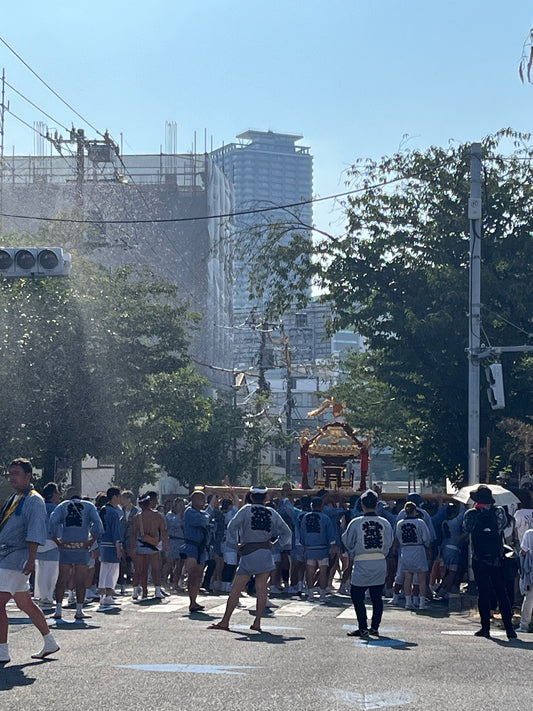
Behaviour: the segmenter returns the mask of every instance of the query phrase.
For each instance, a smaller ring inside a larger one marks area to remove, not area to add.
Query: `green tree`
[[[467,468],[467,371],[469,267],[469,230],[466,212],[469,195],[469,145],[452,145],[448,148],[432,147],[425,151],[401,152],[378,161],[358,161],[349,176],[353,192],[346,202],[347,230],[344,235],[317,238],[307,261],[297,259],[303,240],[284,245],[279,262],[303,265],[303,276],[296,284],[316,282],[336,313],[330,328],[353,328],[365,338],[372,354],[374,375],[389,386],[417,432],[403,450],[408,464],[427,479],[442,482],[445,476]],[[482,238],[482,272],[483,338],[487,344],[509,345],[528,337],[533,297],[533,182],[531,178],[532,149],[528,144],[529,137],[506,130],[484,140],[484,220]],[[506,415],[522,419],[530,412],[533,378],[521,354],[502,357],[507,393]],[[296,297],[285,288],[283,272],[277,273],[278,254],[276,247],[256,257],[264,266],[267,261],[272,265],[269,286],[281,305]],[[502,414],[490,411],[484,395],[482,399],[482,442],[486,434],[497,436],[495,425]],[[261,275],[261,267],[251,271]]]
[[[175,439],[167,437],[160,441],[157,457],[159,462],[167,472],[192,490],[195,485],[206,484],[220,485],[227,476],[233,484],[240,480],[248,461],[247,436],[244,413],[224,397],[214,398],[185,398],[185,409],[176,414],[178,420]]]
[[[193,387],[202,388],[198,377],[187,370],[189,335],[196,319],[180,299],[176,287],[134,267],[111,270],[77,256],[75,269],[70,279],[3,280],[0,284],[0,306],[5,319],[0,348],[0,386],[9,396],[0,401],[0,415],[3,429],[0,444],[0,457],[5,460],[17,453],[30,454],[37,465],[45,467],[45,480],[52,477],[56,458],[78,460],[85,455],[121,457],[132,440],[131,430],[149,413],[153,398],[153,377],[181,372],[183,381],[189,376]],[[156,450],[153,443],[145,442],[146,471],[150,469]],[[174,407],[178,412],[181,404],[177,392]]]

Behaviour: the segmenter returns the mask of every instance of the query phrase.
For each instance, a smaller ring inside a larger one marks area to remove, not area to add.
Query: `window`
[[[300,312],[295,314],[295,324],[297,328],[302,328],[307,327],[307,313],[305,312]]]

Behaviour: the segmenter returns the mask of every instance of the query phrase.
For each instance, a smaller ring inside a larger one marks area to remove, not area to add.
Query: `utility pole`
[[[76,177],[77,197],[80,207],[83,207],[83,190],[85,161],[85,136],[83,128],[76,131],[72,128],[71,135],[71,141],[76,143]]]
[[[284,351],[284,357],[286,372],[286,433],[288,437],[291,436],[292,430],[292,378],[292,374],[290,348],[289,340],[285,333],[283,323],[281,325],[282,340]],[[287,481],[291,481],[292,457],[292,437],[291,441],[287,444],[285,460],[285,472]]]
[[[480,143],[473,143],[471,147],[470,170],[470,196],[468,208],[468,216],[470,224],[470,259],[469,330],[468,415],[468,485],[479,483],[479,447],[480,425],[480,359],[479,361],[481,328],[481,217],[482,213],[481,188],[482,147]]]
[[[267,397],[270,393],[270,386],[266,379],[265,374],[267,369],[266,360],[266,349],[268,324],[264,318],[260,325],[260,337],[259,360],[258,369],[259,367],[258,388],[259,394]],[[251,484],[256,485],[260,479],[262,448],[262,441],[259,441],[257,451],[257,461],[252,467]],[[262,406],[260,402],[256,402],[256,416],[259,416],[259,411]]]

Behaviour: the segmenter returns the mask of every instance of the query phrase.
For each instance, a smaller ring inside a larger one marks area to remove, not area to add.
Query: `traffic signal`
[[[0,275],[9,278],[40,277],[46,277],[69,276],[71,271],[71,255],[60,248],[0,248]]]
[[[487,393],[492,409],[503,409],[505,406],[502,365],[499,363],[494,363],[485,368],[486,377],[489,384],[489,388],[487,388]]]

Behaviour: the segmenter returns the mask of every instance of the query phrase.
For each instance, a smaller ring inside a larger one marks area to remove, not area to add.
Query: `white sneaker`
[[[119,602],[114,600],[115,599],[111,596],[103,596],[100,604],[105,607],[112,606],[119,606],[120,604]]]
[[[31,658],[36,659],[43,659],[52,654],[60,650],[59,646],[52,635],[50,633],[44,637],[44,645],[40,652],[35,654],[31,655]]]

